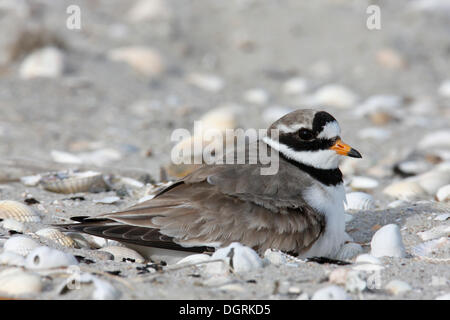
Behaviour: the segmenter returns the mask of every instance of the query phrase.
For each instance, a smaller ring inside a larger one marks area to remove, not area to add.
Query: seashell
[[[77,265],[78,263],[75,257],[71,254],[67,253],[45,246],[41,246],[36,248],[28,255],[26,259],[25,266],[30,269],[49,269],[53,268],[66,267],[70,265]]]
[[[394,224],[390,224],[384,226],[377,231],[374,235],[371,242],[371,252],[370,254],[376,257],[381,257],[386,256],[403,258],[406,254],[405,249],[399,227]]]
[[[360,192],[352,192],[346,194],[346,200],[344,203],[345,210],[370,210],[375,208],[375,202],[372,196],[366,193]]]
[[[121,292],[108,282],[94,277],[93,280],[92,278],[95,288],[92,294],[92,298],[95,300],[114,300],[118,299],[121,295]]]
[[[423,232],[419,232],[418,234],[421,239],[425,241],[434,239],[442,237],[446,237],[450,236],[450,225],[442,225],[433,228],[429,230]]]
[[[194,255],[190,255],[178,261],[177,264],[195,264],[203,262],[208,261],[210,260],[211,256],[206,254],[192,254]]]
[[[53,192],[66,194],[70,193],[87,192],[91,190],[97,186],[104,184],[103,177],[100,172],[90,171],[74,173],[69,172],[67,173],[60,173],[44,176],[41,183],[45,189]]]
[[[55,242],[65,247],[69,247],[73,248],[76,247],[76,242],[70,237],[63,233],[59,230],[58,229],[49,227],[50,228],[47,228],[41,229],[36,232],[35,233],[40,236],[46,238]]]
[[[10,268],[0,272],[0,292],[9,296],[16,296],[34,294],[38,293],[42,291],[43,287],[41,280],[39,276],[31,273],[28,273],[19,268]]]
[[[345,243],[340,249],[337,255],[336,254],[336,259],[341,260],[349,260],[361,253],[363,252],[362,246],[356,243],[350,242],[349,243]]]
[[[70,153],[56,150],[52,150],[51,153],[52,160],[59,163],[72,164],[81,164],[82,162],[82,160],[77,156]]]
[[[82,234],[74,232],[68,232],[67,231],[66,236],[71,238],[74,242],[75,243],[74,247],[78,248],[89,249],[91,248],[91,244],[89,242]]]
[[[258,105],[263,105],[267,103],[269,99],[269,95],[264,89],[256,88],[254,89],[250,89],[245,92],[243,97],[246,102]]]
[[[441,202],[448,201],[450,201],[450,184],[440,187],[436,194],[436,199]]]
[[[285,255],[281,252],[277,250],[269,249],[267,249],[264,254],[264,258],[269,262],[274,265],[282,265],[286,264],[287,261]]]
[[[354,176],[351,181],[350,184],[351,187],[356,190],[371,190],[377,188],[379,184],[377,180],[368,177],[358,176]]]
[[[193,73],[192,73],[187,76],[187,82],[197,87],[206,91],[215,92],[219,92],[223,88],[225,84],[222,78],[219,77],[211,74]]]
[[[12,219],[6,219],[2,221],[2,226],[4,229],[11,230],[22,233],[26,232],[25,231],[25,225],[19,221]]]
[[[450,98],[450,80],[446,80],[439,86],[438,90],[438,94],[445,98]]]
[[[428,241],[421,243],[417,245],[412,248],[411,253],[416,256],[423,257],[427,257],[431,256],[434,252],[438,250],[446,247],[450,245],[450,240],[446,237],[441,237],[441,238]]]
[[[19,72],[21,79],[29,79],[37,77],[41,77],[54,78],[61,76],[64,70],[64,54],[58,49],[54,47],[46,47],[37,50],[33,52],[25,58],[20,67]]]
[[[386,290],[392,294],[396,295],[400,295],[413,289],[412,288],[408,283],[407,283],[403,281],[395,279],[395,280],[390,281],[385,287]]]
[[[94,199],[93,202],[97,204],[113,204],[119,201],[120,199],[120,197],[114,196],[110,196],[100,199]]]
[[[379,50],[376,54],[376,59],[378,64],[388,69],[401,69],[405,68],[406,64],[405,60],[399,52],[391,48],[384,48]]]
[[[401,107],[403,101],[402,97],[394,95],[373,95],[368,98],[360,105],[355,109],[354,114],[359,117],[362,117],[370,114],[374,114],[381,111],[387,112],[387,114],[391,114],[394,111]]]
[[[0,219],[13,219],[22,222],[39,222],[41,219],[40,215],[35,210],[28,206],[19,202],[10,200],[2,200],[0,203]]]
[[[312,299],[313,300],[348,300],[350,299],[345,290],[337,286],[333,285],[320,289],[313,294]]]
[[[426,191],[415,181],[408,179],[406,179],[401,181],[395,182],[386,187],[383,191],[383,193],[395,198],[402,200],[413,200],[418,199],[426,195]]]
[[[435,300],[450,300],[450,293],[446,293],[446,294],[441,295],[435,298]]]
[[[318,89],[314,95],[314,100],[316,104],[334,107],[342,109],[346,109],[352,107],[356,103],[357,99],[356,95],[348,89],[340,85],[335,84],[331,84],[322,87]]]
[[[348,272],[349,274],[349,270],[350,269],[341,267],[341,268],[334,269],[328,276],[328,280],[329,282],[334,284],[345,285],[347,278]]]
[[[380,265],[382,264],[381,260],[369,254],[361,254],[360,256],[359,254],[355,260],[355,263],[367,263],[371,264]]]
[[[129,47],[125,47],[117,48],[112,50],[107,54],[108,58],[112,61],[119,62],[123,62],[127,64],[131,67],[137,72],[149,77],[153,76],[157,76],[165,71],[165,64],[162,57],[159,52],[152,48],[143,46],[131,46]]]
[[[4,250],[7,251],[16,253],[22,256],[27,256],[31,251],[40,246],[41,245],[34,240],[26,236],[19,235],[15,235],[7,240],[4,244]]]
[[[432,164],[426,161],[422,161],[418,160],[416,161],[404,161],[397,164],[394,169],[396,173],[399,173],[404,176],[408,176],[420,174],[425,172],[431,169],[432,168]]]
[[[122,154],[118,151],[112,148],[105,148],[101,149],[87,152],[79,153],[78,156],[81,159],[82,163],[90,164],[101,167],[106,165],[110,163],[122,159]]]
[[[128,12],[127,17],[131,22],[137,22],[159,20],[163,19],[164,20],[168,19],[171,15],[171,11],[167,4],[167,2],[163,0],[140,0],[134,4]]]
[[[285,94],[290,95],[295,95],[305,93],[308,89],[308,82],[303,78],[296,77],[294,78],[289,79],[282,85],[282,90]]]
[[[42,177],[40,176],[42,175],[35,175],[31,176],[21,177],[20,180],[25,186],[37,186],[40,182]]]
[[[367,263],[363,263],[365,264],[359,264],[352,267],[352,269],[358,271],[371,272],[380,271],[384,269],[384,267],[380,265],[373,264]]]
[[[436,221],[444,221],[450,218],[450,213],[447,213],[439,215],[435,218],[433,219]]]
[[[226,265],[227,269],[233,271],[237,273],[243,272],[247,272],[255,269],[263,267],[263,261],[256,252],[252,249],[241,244],[237,242],[232,242],[228,247],[217,249],[213,255],[212,254],[211,260],[215,260],[218,259],[223,261],[226,263],[213,263],[209,264],[206,268],[206,273],[221,273],[226,270],[222,268],[217,268],[217,265]]]
[[[347,274],[345,285],[346,291],[358,293],[361,292],[366,289],[367,285],[366,281],[360,278],[360,272],[352,270],[347,273]]]
[[[116,246],[108,246],[100,249],[98,250],[101,251],[111,253],[114,257],[114,261],[117,261],[122,262],[127,260],[131,260],[133,262],[139,263],[143,263],[145,260],[139,253],[134,250],[131,249],[126,247]]]
[[[391,135],[391,131],[386,129],[375,127],[370,127],[363,129],[358,132],[358,136],[362,139],[368,139],[382,141],[388,139]]]
[[[443,186],[450,184],[450,169],[446,168],[442,166],[440,166],[435,169],[425,173],[419,175],[415,177],[409,178],[413,181],[417,181],[417,182],[428,194],[432,195],[436,194],[439,189]]]
[[[386,206],[389,208],[396,208],[409,205],[409,203],[403,200],[396,200],[392,202],[391,202]]]
[[[450,130],[440,130],[428,134],[419,141],[418,146],[418,147],[422,149],[426,149],[438,147],[450,147]]]
[[[6,251],[0,254],[0,265],[5,265],[16,266],[21,267],[25,265],[25,258],[22,256],[16,253],[8,251]]]

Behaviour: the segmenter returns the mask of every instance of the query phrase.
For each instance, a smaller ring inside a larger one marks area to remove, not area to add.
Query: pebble
[[[394,224],[388,224],[379,229],[374,235],[371,242],[371,252],[370,254],[376,257],[381,257],[385,256],[402,258],[406,256],[405,248],[403,242],[401,235],[400,230],[398,226]]]
[[[406,64],[405,60],[399,52],[391,48],[383,48],[376,53],[376,59],[378,63],[379,64],[384,67],[388,69],[392,69],[394,70],[401,69],[405,68]]]
[[[421,239],[425,241],[434,239],[442,237],[446,237],[450,236],[450,225],[442,225],[433,228],[429,230],[421,232],[418,233],[418,235]]]
[[[350,242],[344,244],[339,251],[336,257],[336,259],[341,260],[349,260],[361,253],[363,252],[362,246],[356,243]]]
[[[395,95],[375,95],[368,98],[360,105],[355,109],[354,114],[359,117],[368,115],[375,114],[382,111],[389,115],[393,113],[399,109],[402,105],[403,98],[399,96]]]
[[[312,299],[313,300],[348,300],[350,299],[345,290],[337,286],[333,285],[320,289],[313,294]]]
[[[362,139],[369,139],[381,141],[388,139],[391,135],[391,131],[386,129],[375,127],[370,127],[363,129],[358,132],[358,136]]]
[[[54,47],[46,47],[37,50],[33,52],[25,58],[20,67],[19,72],[21,78],[26,79],[30,79],[38,77],[56,78],[62,75],[64,70],[64,55],[62,51]]]
[[[267,249],[264,254],[264,258],[272,264],[275,265],[283,265],[287,263],[285,255],[281,252],[277,250],[269,249]]]
[[[314,95],[314,99],[317,104],[325,106],[329,106],[342,109],[346,109],[351,107],[355,105],[357,98],[355,94],[350,90],[343,86],[336,84],[331,84],[322,87],[318,89]]]
[[[403,281],[399,280],[391,280],[385,287],[385,289],[392,294],[396,295],[400,295],[409,291],[412,290],[412,287],[407,283]]]
[[[450,146],[450,130],[439,130],[427,134],[419,141],[418,146],[419,148],[424,149],[440,147],[445,147],[449,148]]]
[[[113,204],[119,201],[120,201],[120,197],[114,196],[108,196],[110,197],[106,197],[99,199],[94,199],[93,202],[97,204]]]
[[[128,47],[123,47],[114,49],[107,53],[108,57],[111,61],[122,62],[126,63],[136,71],[141,74],[152,77],[153,76],[157,76],[161,74],[165,71],[165,65],[164,60],[158,51],[153,48],[142,46],[132,46]]]

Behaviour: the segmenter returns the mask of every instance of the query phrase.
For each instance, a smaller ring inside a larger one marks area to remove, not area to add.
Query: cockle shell
[[[40,246],[40,244],[34,240],[26,236],[19,235],[15,235],[7,240],[4,244],[4,250],[7,251],[16,253],[22,256],[27,256],[31,251]]]
[[[399,227],[394,224],[390,224],[384,226],[377,231],[374,235],[371,241],[371,255],[377,257],[387,256],[392,257],[405,257],[406,253]]]
[[[76,244],[74,240],[60,231],[59,229],[48,227],[50,228],[47,228],[41,229],[36,232],[36,234],[42,237],[46,238],[66,247],[72,247],[70,248],[76,247]]]
[[[354,176],[351,181],[350,183],[350,187],[351,187],[355,190],[371,190],[377,188],[379,184],[378,181],[372,178],[360,176]]]
[[[90,191],[93,187],[104,183],[102,175],[100,172],[90,171],[74,173],[61,173],[44,176],[41,183],[45,189],[54,192],[66,194],[71,193],[86,192]]]
[[[195,264],[203,262],[208,261],[210,260],[211,256],[206,254],[193,254],[181,259],[182,260],[177,261],[176,264]]]
[[[0,292],[9,296],[14,296],[31,294],[35,294],[41,292],[43,287],[41,280],[39,276],[31,273],[26,272],[19,268],[10,268],[0,272]]]
[[[27,256],[26,261],[26,267],[30,269],[48,269],[61,267],[65,267],[71,265],[75,265],[79,263],[72,254],[67,253],[45,246],[41,246],[36,248]]]
[[[375,202],[373,197],[369,194],[361,192],[353,192],[346,194],[346,202],[344,202],[345,211],[346,210],[370,210],[375,208]]]
[[[13,219],[22,222],[39,222],[41,219],[40,215],[35,210],[28,206],[19,202],[10,200],[2,200],[0,203],[0,219]]]
[[[362,246],[356,243],[350,242],[345,244],[344,244],[339,251],[336,257],[336,259],[341,260],[347,260],[351,259],[359,254],[363,252]]]
[[[235,242],[226,247],[216,250],[214,254],[212,255],[211,260],[216,260],[218,259],[223,261],[226,263],[213,263],[209,264],[206,268],[206,273],[223,273],[222,265],[226,264],[230,270],[237,273],[250,271],[255,269],[263,267],[263,261],[256,252],[252,249],[241,244],[237,242]]]
[[[142,263],[146,260],[139,253],[134,250],[131,249],[126,247],[116,246],[109,246],[99,249],[99,251],[102,251],[110,253],[114,256],[114,261],[118,261],[121,262],[125,260],[131,260],[137,263]]]

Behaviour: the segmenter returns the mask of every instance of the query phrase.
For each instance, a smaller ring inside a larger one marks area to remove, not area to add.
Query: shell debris
[[[22,222],[39,222],[41,219],[40,215],[37,211],[30,207],[26,205],[16,201],[10,200],[2,200],[0,203],[0,219],[13,219]]]
[[[56,228],[48,227],[50,228],[44,228],[39,230],[34,233],[37,235],[46,238],[59,244],[65,247],[75,248],[77,246],[75,241],[70,237],[63,233],[59,230]]]
[[[346,200],[344,203],[345,210],[370,210],[375,208],[375,202],[373,197],[369,194],[362,192],[351,192],[346,194]]]
[[[87,192],[91,190],[95,187],[104,186],[104,182],[102,174],[99,172],[92,171],[78,172],[72,172],[61,172],[54,174],[50,174],[43,177],[41,183],[46,190],[58,193],[68,194],[70,193]]]
[[[252,249],[241,244],[236,241],[228,246],[220,249],[216,250],[214,254],[212,255],[211,260],[221,260],[225,263],[220,263],[222,262],[208,264],[206,268],[206,272],[212,274],[222,273],[226,273],[230,271],[233,271],[238,273],[243,272],[247,272],[259,268],[263,267],[263,261],[256,252]],[[226,264],[227,269],[222,268]]]
[[[7,251],[11,252],[16,253],[22,256],[27,256],[31,251],[40,246],[40,244],[34,240],[29,237],[20,235],[15,235],[7,240],[4,244],[4,250]]]

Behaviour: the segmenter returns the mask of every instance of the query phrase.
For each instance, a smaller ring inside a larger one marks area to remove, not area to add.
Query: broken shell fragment
[[[49,228],[40,229],[35,233],[38,235],[53,241],[65,247],[69,247],[73,248],[76,247],[76,242],[71,238],[63,233],[59,230],[58,229],[49,227]]]
[[[220,267],[225,265],[233,272],[247,272],[259,268],[263,267],[263,261],[256,252],[252,249],[241,244],[237,242],[235,242],[226,247],[216,250],[214,254],[212,255],[211,260],[221,260],[225,263],[213,263],[209,264],[206,268],[206,272],[214,274],[217,273],[221,273],[225,271],[224,269]]]
[[[41,280],[39,276],[34,274],[28,273],[19,268],[10,268],[0,272],[0,292],[9,296],[17,296],[22,295],[35,294],[41,292],[43,287]]]
[[[371,255],[377,257],[389,256],[390,257],[398,257],[400,258],[405,257],[406,254],[399,227],[394,224],[390,224],[384,226],[377,231],[374,235],[371,242]]]
[[[4,219],[1,225],[4,229],[10,230],[21,233],[24,233],[25,229],[25,225],[19,221],[12,219]]]
[[[434,239],[442,237],[446,237],[450,236],[450,225],[442,225],[433,228],[429,230],[423,232],[419,232],[418,234],[421,239],[425,241]]]
[[[109,246],[99,249],[99,251],[101,251],[111,253],[114,257],[114,261],[120,261],[118,262],[129,261],[138,263],[142,263],[146,260],[139,253],[131,249],[126,247],[116,246]]]
[[[43,178],[41,183],[46,190],[58,193],[68,194],[70,193],[87,192],[97,187],[103,186],[104,184],[103,176],[100,172],[90,171],[84,172],[62,172],[45,176]]]
[[[10,200],[4,200],[0,202],[0,219],[13,219],[22,222],[39,222],[41,219],[40,215],[35,210],[28,206],[19,202]]]
[[[346,210],[370,210],[375,208],[375,202],[373,197],[369,194],[361,192],[353,192],[346,194],[346,202],[344,202],[345,211]]]
[[[75,257],[71,254],[63,252],[59,250],[53,249],[49,247],[43,246],[39,247],[34,249],[27,257],[25,266],[30,269],[48,269],[61,267],[65,267],[70,265],[74,265],[79,264]]]
[[[7,251],[16,253],[22,256],[27,256],[31,251],[40,246],[40,244],[34,240],[26,236],[19,235],[15,235],[7,240],[4,244],[4,250]]]

